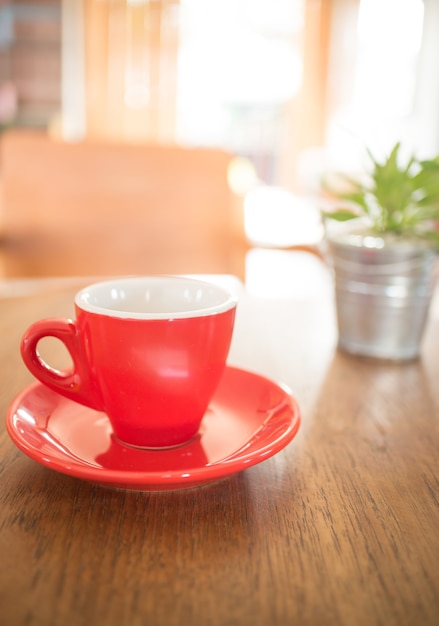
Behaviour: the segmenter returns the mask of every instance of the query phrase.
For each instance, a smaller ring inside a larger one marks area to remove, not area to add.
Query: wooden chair
[[[2,228],[2,242],[3,274],[9,276],[111,275],[147,273],[234,273],[243,278],[245,242],[242,211],[239,200],[231,191],[227,182],[227,172],[233,156],[219,149],[85,141],[76,144],[53,139],[45,133],[15,130],[4,134],[1,142]]]

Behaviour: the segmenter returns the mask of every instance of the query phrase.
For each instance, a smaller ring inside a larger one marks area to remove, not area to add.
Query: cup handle
[[[39,381],[54,391],[70,399],[97,410],[102,410],[99,391],[90,377],[85,356],[83,352],[82,344],[78,336],[78,328],[73,320],[53,318],[38,321],[31,325],[24,334],[21,343],[21,356],[27,368]],[[42,359],[38,352],[38,342],[45,337],[53,337],[61,341],[67,349],[73,361],[73,369],[61,372],[53,368]]]

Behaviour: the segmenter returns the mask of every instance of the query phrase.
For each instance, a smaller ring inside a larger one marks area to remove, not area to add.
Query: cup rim
[[[127,276],[107,279],[90,284],[76,293],[74,301],[77,308],[85,312],[114,318],[143,320],[174,319],[185,319],[213,315],[225,312],[236,307],[237,303],[237,297],[222,286],[210,281],[179,275],[147,275],[143,276]],[[221,297],[218,303],[207,306],[189,308],[184,310],[174,310],[153,312],[125,310],[98,305],[89,300],[93,292],[110,287],[115,289],[134,284],[142,285],[153,284],[157,285],[159,282],[166,283],[178,282],[192,287],[207,288]]]

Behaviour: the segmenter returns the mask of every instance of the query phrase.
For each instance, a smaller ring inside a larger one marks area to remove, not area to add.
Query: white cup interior
[[[215,314],[228,310],[236,305],[236,298],[225,289],[217,285],[207,282],[179,276],[152,276],[123,278],[96,283],[83,289],[76,295],[75,302],[80,309],[93,313],[115,317],[142,319],[169,319],[194,317]]]

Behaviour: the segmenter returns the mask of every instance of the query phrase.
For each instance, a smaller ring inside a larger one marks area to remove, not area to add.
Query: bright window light
[[[244,110],[246,123],[251,119],[253,110],[260,111],[261,107],[271,111],[294,97],[300,89],[302,77],[302,61],[298,35],[303,28],[304,0],[181,0],[181,26],[179,55],[178,120],[180,140],[198,143],[230,144],[237,141],[235,128],[237,117],[242,123],[242,114]],[[244,146],[249,139],[241,135],[240,140]]]
[[[239,195],[244,195],[258,183],[257,173],[253,163],[247,158],[238,156],[233,158],[229,166],[227,174],[229,185],[233,192]]]
[[[340,90],[340,76],[350,75],[350,94],[336,105],[329,121],[327,145],[334,168],[340,171],[353,171],[364,168],[364,150],[367,145],[378,158],[387,152],[398,139],[406,146],[411,143],[416,145],[416,90],[418,85],[420,52],[423,34],[424,4],[422,0],[361,0],[358,16],[356,39],[352,39],[353,45],[351,58],[342,57],[334,73],[334,90],[333,99],[337,101],[336,93]]]
[[[423,0],[361,0],[358,26],[359,42],[359,53],[353,105],[358,115],[373,116],[375,120],[405,116],[412,111],[415,83],[416,59],[421,47],[423,24]]]
[[[328,268],[320,258],[309,252],[254,248],[246,254],[245,279],[246,289],[248,293],[261,297],[276,299],[280,298],[289,299],[306,299],[323,296],[321,294],[332,292],[331,276]]]
[[[297,197],[283,188],[268,186],[259,186],[249,192],[246,196],[244,202],[245,232],[249,241],[255,245],[277,247],[287,247],[301,245],[312,245],[320,241],[322,234],[322,227],[320,215],[316,208],[305,200]]]

